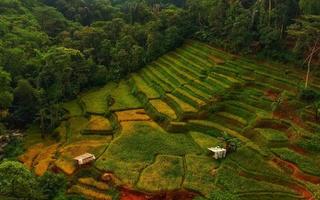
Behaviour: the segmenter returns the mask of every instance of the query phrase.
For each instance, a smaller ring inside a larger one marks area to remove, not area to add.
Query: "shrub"
[[[23,143],[21,139],[14,139],[9,142],[9,143],[4,149],[4,158],[12,160],[16,160],[17,156],[21,155],[24,151],[25,149],[23,147]]]
[[[39,178],[39,185],[42,192],[46,197],[46,199],[50,200],[54,199],[59,196],[59,195],[64,193],[67,187],[67,181],[64,175],[62,174],[55,174],[51,172],[46,172],[43,176]]]
[[[228,191],[220,190],[222,189],[219,189],[215,190],[210,194],[208,198],[199,197],[194,200],[240,200],[240,198],[236,196],[232,193]]]
[[[320,152],[320,137],[318,136],[313,136],[309,139],[303,139],[298,142],[298,145],[307,150],[315,152]]]
[[[303,102],[311,103],[315,101],[320,98],[320,97],[319,93],[311,89],[303,89],[300,93],[300,100],[305,101]]]

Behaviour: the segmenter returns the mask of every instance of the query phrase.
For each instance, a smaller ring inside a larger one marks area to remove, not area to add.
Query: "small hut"
[[[212,147],[207,149],[212,152],[213,152],[213,157],[216,159],[225,158],[226,156],[226,149],[224,148],[220,148],[218,145],[217,147]]]
[[[96,159],[94,155],[89,153],[85,153],[85,154],[75,157],[74,160],[76,160],[78,164],[78,165],[82,165],[87,164],[95,160]]]

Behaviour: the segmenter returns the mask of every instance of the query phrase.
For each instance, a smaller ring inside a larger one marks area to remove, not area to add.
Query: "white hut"
[[[78,164],[79,165],[83,165],[91,162],[95,160],[96,159],[94,155],[89,153],[85,153],[85,154],[75,157],[74,160],[76,160]]]
[[[225,158],[226,156],[226,149],[224,148],[220,148],[218,145],[217,147],[212,147],[207,149],[212,152],[213,152],[213,157],[216,159]]]

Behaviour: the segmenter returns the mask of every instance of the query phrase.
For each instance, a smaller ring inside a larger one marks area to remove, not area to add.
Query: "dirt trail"
[[[164,192],[156,194],[147,194],[131,190],[127,189],[121,189],[121,191],[120,200],[192,200],[196,195],[197,194],[187,191],[183,191],[185,190],[180,191]]]
[[[288,169],[293,172],[292,173],[291,176],[296,179],[298,179],[304,181],[310,182],[314,184],[319,184],[320,182],[320,178],[316,176],[309,175],[301,171],[296,165],[292,163],[281,159],[277,157],[275,158],[274,158],[271,160],[275,163],[280,167],[286,170],[288,170]],[[307,200],[316,200],[313,196],[313,194],[304,187],[300,185],[296,184],[293,184],[289,186],[296,191]]]

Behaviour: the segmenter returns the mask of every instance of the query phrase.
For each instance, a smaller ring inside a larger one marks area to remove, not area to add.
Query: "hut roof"
[[[89,153],[84,153],[86,154],[83,154],[74,158],[74,159],[79,161],[80,160],[86,159],[89,158],[95,158],[95,156],[94,155]]]

